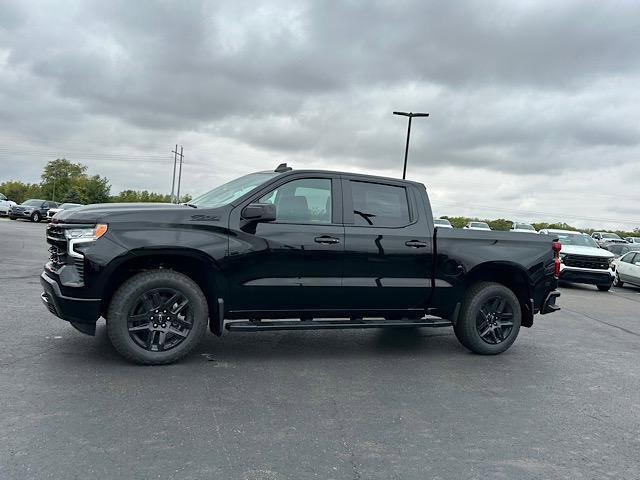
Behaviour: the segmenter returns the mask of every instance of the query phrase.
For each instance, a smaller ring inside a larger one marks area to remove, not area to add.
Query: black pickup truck
[[[435,228],[426,187],[416,182],[348,173],[321,171],[295,171],[283,164],[274,171],[253,173],[224,184],[186,204],[103,204],[86,206],[56,214],[46,231],[51,256],[41,276],[43,302],[47,308],[82,332],[93,335],[99,316],[107,319],[107,332],[115,348],[127,359],[144,364],[165,364],[183,357],[197,345],[207,329],[219,336],[225,331],[451,326],[462,345],[479,354],[498,354],[512,345],[521,326],[532,327],[534,314],[555,312],[560,245],[550,236]]]

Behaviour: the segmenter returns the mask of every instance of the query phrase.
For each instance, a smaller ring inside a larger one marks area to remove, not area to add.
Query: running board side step
[[[309,330],[332,329],[384,328],[408,328],[431,327],[449,327],[452,325],[450,321],[444,320],[436,320],[429,319],[425,320],[326,320],[284,321],[251,321],[227,322],[225,326],[228,331],[265,331],[288,330]]]

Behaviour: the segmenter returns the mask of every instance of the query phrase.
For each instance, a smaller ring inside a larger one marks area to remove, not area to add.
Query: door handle
[[[341,241],[337,238],[329,236],[322,236],[318,237],[315,237],[314,241],[317,243],[324,244],[336,244],[340,242]]]
[[[420,248],[427,247],[427,243],[425,242],[415,240],[411,240],[406,242],[405,241],[405,245],[413,248]]]

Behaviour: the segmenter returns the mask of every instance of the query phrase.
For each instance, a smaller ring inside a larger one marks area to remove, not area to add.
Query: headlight
[[[66,238],[70,240],[81,239],[92,240],[96,240],[102,236],[107,232],[108,226],[105,224],[98,224],[94,227],[86,228],[81,228],[69,229],[65,230],[65,234]]]
[[[566,258],[566,253],[560,253],[559,256],[560,262],[563,263],[564,261],[565,256]]]

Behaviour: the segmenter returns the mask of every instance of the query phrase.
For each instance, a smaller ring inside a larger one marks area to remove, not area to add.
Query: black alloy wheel
[[[206,333],[209,317],[207,300],[197,283],[185,274],[167,269],[158,269],[139,273],[126,280],[115,293],[109,304],[107,315],[107,332],[114,347],[123,357],[138,364],[155,365],[172,363],[182,358],[194,349]]]
[[[496,295],[487,299],[480,308],[476,316],[476,329],[481,339],[485,342],[494,345],[501,343],[508,338],[513,328],[513,310],[506,298],[500,295]]]
[[[514,342],[518,335],[522,320],[522,307],[519,300],[514,291],[505,285],[493,282],[482,281],[472,285],[466,292],[460,313],[454,324],[454,332],[459,341],[467,348],[476,353],[486,355],[494,355],[506,351]]]
[[[193,320],[188,298],[182,293],[172,288],[156,288],[142,293],[134,304],[127,317],[127,326],[130,337],[139,346],[150,352],[158,352],[171,350],[181,344],[189,335],[193,326]]]

